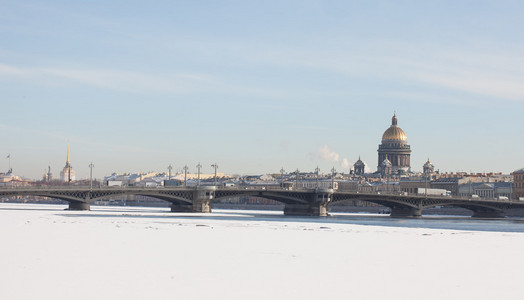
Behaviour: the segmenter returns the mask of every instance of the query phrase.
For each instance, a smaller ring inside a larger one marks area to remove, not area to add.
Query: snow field
[[[253,217],[249,212],[224,211],[211,214],[187,214],[171,213],[161,208],[94,207],[88,212],[64,211],[65,206],[17,204],[0,204],[0,299],[328,299],[522,299],[520,272],[524,264],[520,257],[524,249],[524,233],[481,232],[316,223],[314,218],[309,222],[298,222],[294,219]]]

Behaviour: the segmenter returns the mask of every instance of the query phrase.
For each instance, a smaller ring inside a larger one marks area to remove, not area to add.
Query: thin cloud
[[[214,76],[205,74],[179,73],[175,74],[155,75],[133,71],[126,71],[110,69],[68,68],[29,68],[15,67],[0,63],[0,77],[18,78],[41,84],[64,85],[64,81],[116,91],[134,93],[139,92],[176,94],[198,92],[210,92],[237,95],[255,95],[266,98],[279,99],[286,97],[291,93],[276,89],[228,82],[226,78],[218,78]],[[286,108],[281,105],[275,108],[281,109]],[[264,105],[262,102],[256,105]]]
[[[454,90],[466,92],[475,95],[494,97],[501,99],[516,101],[524,101],[524,88],[521,83],[524,79],[524,70],[521,66],[524,61],[522,49],[514,51],[501,52],[493,48],[479,47],[474,41],[468,46],[457,48],[448,47],[437,45],[428,45],[424,46],[384,42],[377,43],[369,42],[360,44],[359,49],[354,49],[344,45],[310,50],[279,45],[277,49],[267,49],[267,46],[263,47],[237,45],[234,49],[242,54],[237,57],[251,63],[270,65],[287,68],[307,68],[339,73],[348,76],[386,81],[419,84],[444,90]],[[231,45],[222,45],[214,43],[214,47],[226,52],[230,51]],[[478,48],[483,48],[484,52],[478,52]]]
[[[69,141],[86,147],[90,147],[98,149],[105,149],[105,151],[116,152],[125,152],[148,153],[159,153],[158,149],[150,148],[146,148],[132,144],[125,145],[112,143],[104,143],[97,140],[83,138],[78,136],[70,137],[70,135],[62,132],[54,132],[37,129],[32,129],[3,124],[0,123],[0,129],[18,134],[19,135],[34,135],[45,136],[58,142]]]
[[[431,84],[443,87],[481,95],[485,95],[507,99],[522,101],[524,101],[524,88],[522,84],[524,77],[515,77],[505,76],[498,74],[490,74],[475,72],[462,72],[458,74],[446,73],[441,74],[433,73],[427,73],[421,74],[416,78],[419,80]]]
[[[150,91],[176,93],[186,92],[199,86],[204,86],[213,81],[209,76],[194,74],[178,74],[167,76],[156,76],[138,72],[107,69],[67,68],[23,68],[0,64],[0,76],[7,77],[15,77],[32,80],[40,83],[49,82],[50,79],[57,81],[67,80],[86,85],[113,90],[128,92],[146,92]]]

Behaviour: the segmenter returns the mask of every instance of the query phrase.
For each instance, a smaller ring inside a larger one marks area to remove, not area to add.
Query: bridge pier
[[[211,205],[211,199],[197,199],[193,201],[193,212],[206,213],[210,213],[212,212]]]
[[[90,203],[82,202],[69,202],[69,206],[67,210],[74,210],[79,211],[86,210],[90,210]]]
[[[390,216],[393,217],[421,217],[422,215],[422,209],[418,208],[410,207],[392,207]]]
[[[190,212],[207,213],[211,213],[212,209],[211,208],[211,202],[214,198],[214,194],[217,186],[201,186],[196,188],[193,192],[192,199],[192,203],[172,203],[171,208],[171,212]]]
[[[308,202],[310,203],[300,204],[285,204],[284,211],[284,215],[301,216],[328,216],[328,205],[332,199],[333,189],[318,189],[309,197]]]
[[[297,216],[328,216],[328,212],[327,205],[320,205],[300,204],[286,204],[284,208],[284,215]]]

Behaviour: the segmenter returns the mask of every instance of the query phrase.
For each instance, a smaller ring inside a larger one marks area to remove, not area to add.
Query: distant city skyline
[[[461,1],[418,2],[356,1],[267,1],[260,3],[229,1],[130,3],[122,1],[78,3],[23,1],[6,1],[0,14],[0,84],[2,91],[0,113],[0,153],[5,159],[0,165],[0,172],[8,171],[9,155],[14,174],[33,179],[41,178],[49,164],[56,179],[65,165],[67,145],[71,148],[70,161],[78,179],[89,178],[89,163],[94,162],[93,176],[101,178],[114,172],[166,171],[171,163],[174,173],[186,165],[195,173],[197,163],[203,164],[202,172],[211,173],[216,162],[220,172],[231,174],[256,174],[314,170],[317,166],[326,174],[333,166],[340,172],[346,172],[360,157],[372,171],[376,171],[377,149],[395,111],[411,146],[411,169],[420,172],[428,157],[440,172],[511,172],[524,167],[521,151],[524,147],[522,116],[524,109],[524,43],[516,29],[524,27],[522,15],[524,4],[516,1],[481,2]]]

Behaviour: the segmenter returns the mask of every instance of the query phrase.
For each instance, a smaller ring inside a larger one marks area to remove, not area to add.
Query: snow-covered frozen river
[[[393,219],[381,216],[338,214],[325,218],[284,217],[281,212],[215,210],[213,214],[193,214],[171,213],[166,208],[92,207],[92,211],[64,211],[65,205],[4,204],[0,205],[0,299],[388,299],[522,299],[520,274],[524,264],[520,256],[524,251],[524,225],[522,219],[490,220],[473,220],[466,218]]]

